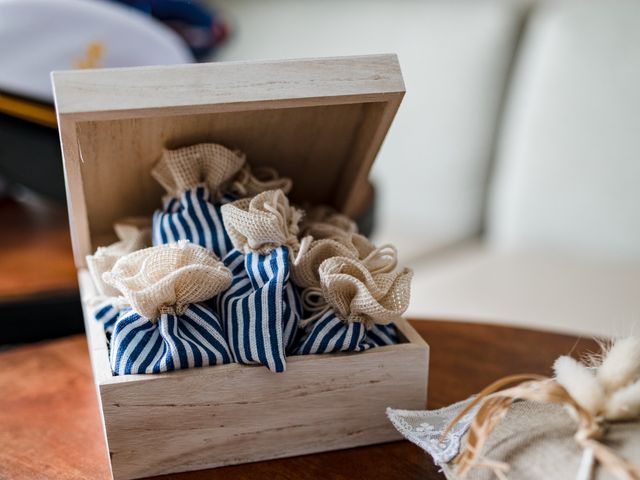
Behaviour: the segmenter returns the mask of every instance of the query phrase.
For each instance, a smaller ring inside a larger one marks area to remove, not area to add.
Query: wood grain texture
[[[16,349],[0,353],[0,450],[0,479],[81,479],[104,480],[110,478],[106,453],[85,337],[77,337]],[[420,335],[427,339],[431,346],[431,358],[429,407],[436,408],[463,399],[497,378],[509,374],[525,372],[548,374],[551,364],[558,355],[571,353],[575,357],[597,349],[595,342],[569,336],[505,327],[478,324],[422,320],[411,322]],[[318,478],[349,479],[355,478],[403,480],[444,478],[420,449],[407,442],[395,442],[386,444],[193,472],[162,476],[162,480],[247,479],[279,478],[309,480]]]
[[[396,55],[369,55],[363,56],[282,60],[274,61],[224,62],[201,64],[53,72],[53,79],[57,114],[90,120],[198,113],[198,107],[207,112],[212,104],[219,105],[219,110],[246,110],[249,103],[253,110],[284,106],[305,106],[330,103],[337,104],[367,101],[379,101],[386,93],[394,97],[405,90]]]
[[[312,355],[288,357],[286,373],[274,374],[263,367],[232,364],[206,368],[182,370],[165,374],[112,376],[104,335],[99,323],[86,314],[85,320],[114,478],[121,479],[137,478],[149,475],[193,470],[353,447],[397,440],[399,436],[386,419],[385,408],[390,405],[408,409],[420,409],[426,406],[428,346],[404,319],[397,323],[406,343],[373,349],[359,353]],[[83,297],[92,296],[92,283],[87,271],[81,271],[79,279]]]
[[[404,94],[401,72],[395,55],[266,62],[227,63],[56,73],[53,77],[64,161],[75,258],[77,267],[85,267],[85,256],[113,238],[112,225],[117,219],[132,215],[149,215],[160,206],[161,190],[149,173],[164,148],[175,148],[201,142],[215,142],[245,151],[252,166],[268,166],[293,179],[292,200],[297,203],[328,204],[350,215],[356,214],[368,189],[368,173]]]

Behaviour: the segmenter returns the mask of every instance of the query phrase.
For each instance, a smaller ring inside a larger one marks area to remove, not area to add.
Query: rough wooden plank
[[[421,348],[408,348],[401,351],[381,349],[373,354],[336,357],[329,355],[306,362],[289,362],[287,372],[276,375],[259,366],[245,366],[230,373],[216,368],[201,369],[202,375],[183,376],[170,374],[151,382],[114,384],[102,387],[101,392],[113,471],[116,478],[134,478],[148,475],[200,469],[379,443],[399,439],[386,418],[385,407],[391,405],[406,408],[424,408],[426,387],[426,352]]]
[[[266,109],[271,101],[277,106],[302,106],[309,103],[306,99],[312,99],[312,105],[322,104],[377,101],[385,94],[404,93],[404,86],[396,55],[370,55],[364,56],[267,61],[211,63],[207,64],[56,72],[52,74],[55,89],[56,107],[59,114],[74,115],[77,120],[89,116],[91,120],[133,117],[195,113],[200,106],[219,105],[221,110],[234,109],[235,104],[263,104]]]

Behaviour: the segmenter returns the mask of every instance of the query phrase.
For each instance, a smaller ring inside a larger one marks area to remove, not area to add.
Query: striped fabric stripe
[[[397,329],[392,323],[388,325],[374,325],[367,333],[367,342],[373,347],[397,344],[399,340]]]
[[[285,354],[288,346],[292,346],[297,332],[297,327],[300,316],[300,303],[293,286],[289,281],[289,271],[288,252],[285,247],[280,247],[265,255],[250,253],[245,256],[237,250],[233,250],[223,261],[233,274],[232,286],[218,297],[218,307],[222,317],[230,349],[236,362],[246,364],[260,363],[275,372],[283,372],[286,368]]]
[[[180,198],[171,198],[165,202],[164,210],[158,210],[153,214],[152,233],[152,239],[153,245],[157,245],[170,243],[185,239],[211,250],[220,258],[224,258],[233,247],[224,227],[219,205],[213,205],[210,201],[210,191],[205,186],[199,186],[184,192]],[[222,202],[231,200],[227,198]]]
[[[374,347],[388,345],[397,343],[397,334],[394,325],[375,325],[369,331],[362,323],[356,322],[346,323],[336,316],[334,310],[329,310],[315,321],[305,333],[296,351],[297,355],[328,353],[344,351],[359,352]]]
[[[117,319],[119,314],[119,310],[114,307],[110,301],[105,301],[97,306],[94,311],[93,315],[96,320],[102,324],[104,329],[108,336],[112,333]]]
[[[232,360],[219,319],[213,311],[201,304],[191,304],[182,315],[162,314],[155,323],[129,309],[123,310],[115,323],[111,340],[110,357],[111,366],[115,375],[151,373],[158,373],[172,370],[230,363]]]

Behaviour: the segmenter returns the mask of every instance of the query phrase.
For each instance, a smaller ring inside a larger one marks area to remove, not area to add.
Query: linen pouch
[[[554,377],[531,374],[510,375],[497,380],[463,402],[436,411],[414,411],[387,409],[387,415],[396,428],[408,439],[428,452],[442,469],[448,479],[493,479],[529,480],[540,479],[559,480],[574,478],[578,480],[601,479],[640,479],[640,384],[640,337],[626,337],[602,345],[602,352],[587,355],[582,362],[568,356],[561,356],[553,363]]]
[[[103,281],[102,275],[111,269],[118,259],[127,254],[151,245],[151,222],[146,218],[137,218],[132,217],[121,220],[114,225],[114,230],[120,241],[105,247],[99,247],[94,254],[86,257],[88,269],[97,292],[96,296],[86,299],[95,319],[101,323],[109,340],[119,312],[123,306],[119,291]]]
[[[283,188],[288,191],[291,187],[291,181],[286,178],[279,178],[275,171],[263,168],[252,172],[243,153],[237,150],[233,151],[221,145],[213,143],[203,143],[173,150],[165,150],[160,160],[152,170],[151,174],[167,192],[163,200],[163,209],[156,211],[153,217],[153,245],[160,245],[184,239],[213,251],[219,258],[223,258],[233,247],[223,225],[220,210],[222,204],[241,197],[250,196],[270,188]]]
[[[575,442],[576,422],[563,406],[529,401],[516,401],[486,441],[482,450],[487,453],[495,467],[505,462],[509,468],[502,474],[510,480],[561,480],[578,478],[584,454],[583,449]],[[469,434],[468,429],[478,408],[463,418],[445,438],[441,437],[448,425],[469,401],[465,401],[442,409],[431,411],[411,411],[388,409],[387,414],[394,425],[407,439],[427,451],[449,480],[493,480],[498,478],[493,469],[481,464],[465,474],[460,473],[453,461],[457,454],[467,446]],[[621,457],[631,460],[640,458],[640,421],[613,422],[606,431],[607,444],[612,446]],[[611,480],[617,477],[599,466],[590,478],[594,480]]]
[[[179,242],[139,250],[118,259],[110,271],[103,274],[103,282],[120,292],[128,307],[121,310],[114,324],[110,348],[110,362],[114,375],[146,373],[157,373],[171,370],[228,363],[232,361],[219,316],[204,303],[228,287],[231,282],[231,273],[216,256],[204,248],[183,240]]]
[[[218,310],[222,316],[230,349],[236,361],[245,364],[262,364],[275,373],[286,371],[286,351],[292,347],[296,336],[301,307],[297,293],[289,280],[290,270],[290,258],[299,246],[297,235],[301,212],[290,205],[283,190],[271,190],[259,194],[250,199],[242,199],[222,206],[222,214],[228,234],[235,248],[223,260],[233,275],[232,287],[218,297]]]

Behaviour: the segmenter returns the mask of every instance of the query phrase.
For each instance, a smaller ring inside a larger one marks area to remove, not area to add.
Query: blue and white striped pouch
[[[219,297],[218,308],[222,316],[230,349],[236,361],[245,364],[261,364],[275,372],[286,371],[286,354],[293,346],[301,313],[301,305],[295,287],[289,280],[289,251],[297,246],[297,226],[301,213],[291,207],[282,190],[262,192],[252,199],[244,199],[222,206],[224,221],[235,248],[223,261],[233,274],[232,286]]]
[[[222,259],[233,247],[224,227],[220,211],[220,204],[213,203],[209,189],[203,185],[185,191],[178,197],[168,197],[164,199],[164,206],[162,210],[157,210],[153,216],[153,234],[152,239],[155,246],[175,242],[181,240],[186,240],[211,250]],[[225,196],[222,201],[231,201],[233,197]]]
[[[210,308],[203,304],[191,304],[180,315],[163,313],[153,320],[144,317],[129,308],[121,311],[114,325],[112,336],[110,362],[115,375],[158,373],[173,370],[231,363],[232,359],[219,318]]]
[[[292,284],[288,280],[289,275],[288,254],[286,248],[279,247],[266,255],[251,253],[245,255],[234,249],[224,260],[225,265],[230,269],[233,275],[232,286],[218,297],[218,308],[224,320],[224,325],[229,345],[237,362],[247,364],[260,363],[275,372],[283,372],[286,368],[286,354],[293,346],[296,338],[301,311],[300,302]]]
[[[245,163],[245,155],[239,152],[230,150],[221,145],[212,143],[203,143],[173,150],[164,150],[162,157],[151,171],[152,176],[163,186],[167,193],[163,200],[163,209],[156,211],[153,216],[153,244],[158,245],[185,240],[209,249],[221,259],[233,248],[224,227],[220,211],[221,204],[235,197],[225,196],[223,190],[239,173]]]
[[[339,318],[333,310],[329,309],[313,323],[304,336],[296,350],[296,354],[301,355],[349,351],[358,352],[374,347],[396,344],[398,340],[396,328],[393,324],[383,325],[374,325],[368,328],[363,323],[357,322],[348,323]]]
[[[121,309],[112,325],[110,348],[110,361],[115,375],[163,372],[178,369],[229,363],[233,360],[226,341],[220,317],[203,302],[212,299],[231,284],[231,272],[208,250],[185,241],[153,247],[134,252],[119,259],[110,271],[103,274],[103,281],[120,292],[122,301],[129,306]],[[105,305],[104,318],[111,317],[111,310]]]
[[[221,212],[221,205],[242,197],[249,196],[274,187],[281,187],[288,191],[292,186],[289,178],[279,178],[275,171],[268,169],[258,169],[254,173],[246,163],[245,155],[238,151],[233,151],[221,145],[212,143],[203,143],[173,150],[165,150],[162,157],[152,170],[152,175],[165,189],[167,194],[163,200],[163,208],[155,212],[153,218],[153,245],[159,245],[182,240],[186,240],[209,249],[220,258],[224,258],[233,247],[224,227]]]
[[[319,287],[311,286],[304,289],[302,296],[306,317],[300,322],[304,329],[304,334],[295,352],[300,355],[346,351],[361,351],[370,348],[398,343],[398,334],[392,322],[401,316],[408,306],[412,272],[407,269],[395,272],[396,260],[395,250],[384,247],[375,250],[363,260],[350,257],[335,256],[324,260],[318,268]]]

